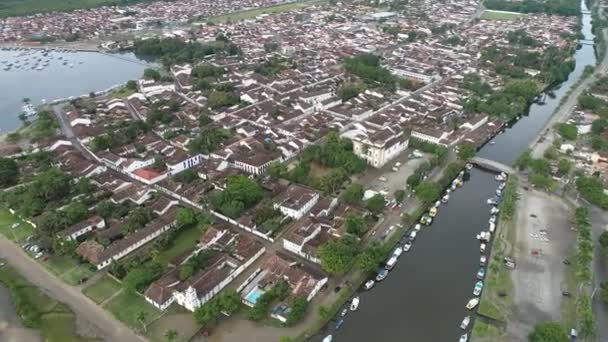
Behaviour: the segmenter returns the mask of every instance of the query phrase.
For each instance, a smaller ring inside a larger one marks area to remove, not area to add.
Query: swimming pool
[[[260,297],[264,294],[264,291],[263,291],[257,287],[253,289],[246,295],[245,299],[249,302],[255,305]]]

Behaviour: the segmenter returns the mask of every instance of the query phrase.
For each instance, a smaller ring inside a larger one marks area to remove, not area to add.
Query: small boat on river
[[[364,289],[369,290],[374,286],[375,282],[375,281],[371,279],[367,281],[364,285]]]
[[[429,216],[431,217],[435,217],[437,214],[437,207],[432,207],[429,211]]]
[[[483,281],[479,281],[475,284],[473,293],[475,296],[479,296],[481,293],[483,289]]]
[[[322,342],[332,342],[333,337],[330,333],[330,335],[328,335],[324,338]]]
[[[462,335],[461,336],[459,340],[459,342],[467,342],[468,338],[468,336],[466,333]]]
[[[358,297],[354,297],[351,302],[350,309],[352,311],[356,311],[358,308],[360,301],[359,297],[357,296]]]
[[[460,328],[464,330],[467,329],[468,326],[470,322],[471,318],[470,316],[466,316],[461,323]]]
[[[471,310],[475,308],[479,303],[480,299],[476,297],[471,299],[470,299],[465,306],[467,308],[465,309]]]

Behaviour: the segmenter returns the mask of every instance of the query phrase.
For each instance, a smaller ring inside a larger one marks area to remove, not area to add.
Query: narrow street
[[[21,274],[32,283],[53,298],[69,306],[74,312],[79,319],[83,319],[89,323],[97,327],[103,334],[106,341],[135,342],[144,341],[146,340],[135,333],[121,322],[116,319],[108,312],[83,295],[78,288],[67,285],[37,262],[25,254],[18,245],[12,243],[3,238],[0,238],[0,258],[3,258]]]

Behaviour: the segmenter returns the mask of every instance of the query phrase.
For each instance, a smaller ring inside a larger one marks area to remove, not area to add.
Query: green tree
[[[558,169],[557,171],[558,175],[562,176],[568,174],[572,168],[572,162],[566,159],[560,159],[558,163]]]
[[[161,78],[161,74],[155,69],[150,68],[146,68],[144,71],[144,78],[147,79],[151,79],[155,81],[159,81]]]
[[[4,158],[0,158],[0,188],[4,188],[12,186],[16,184],[18,180],[19,176],[19,171],[17,163],[12,159]]]
[[[292,326],[302,320],[306,314],[308,307],[308,302],[305,297],[298,296],[292,301],[290,308],[291,309],[288,314],[286,323],[288,326]]]
[[[178,337],[178,333],[176,329],[172,328],[167,330],[166,329],[164,336],[167,342],[172,342]]]
[[[556,147],[554,146],[549,146],[544,152],[543,156],[547,159],[554,160],[558,158],[558,152]]]
[[[515,164],[520,170],[524,170],[528,167],[532,160],[532,155],[531,157],[532,150],[528,149],[522,153],[515,163]]]
[[[557,322],[544,322],[536,325],[533,331],[529,334],[528,339],[531,342],[568,342],[569,338],[565,328],[561,324]]]
[[[565,139],[570,140],[576,140],[578,132],[576,126],[572,124],[564,123],[558,123],[556,126],[558,134]]]
[[[475,145],[471,143],[463,143],[458,146],[458,158],[461,160],[468,160],[474,157],[476,153],[476,149],[477,150]]]
[[[318,250],[322,268],[327,272],[333,274],[342,274],[348,271],[355,256],[357,248],[356,245],[356,241],[352,238],[346,236],[336,240],[331,240],[320,246]]]
[[[362,185],[357,183],[353,183],[342,193],[341,198],[342,201],[348,204],[356,204],[360,202],[364,194],[364,190]]]
[[[130,211],[126,221],[125,227],[128,232],[132,232],[137,230],[145,226],[152,218],[151,212],[148,208],[142,207],[137,207]]]
[[[394,196],[396,201],[400,203],[402,203],[405,197],[405,191],[403,190],[398,190],[394,192]]]
[[[603,302],[608,303],[608,281],[604,281],[606,282],[602,282],[600,286],[601,290],[601,292],[600,294]]]
[[[221,310],[227,313],[233,313],[237,311],[241,305],[241,301],[240,297],[236,291],[229,291],[222,294],[218,299]]]
[[[351,214],[349,214],[346,219],[345,223],[347,232],[354,235],[358,236],[362,236],[367,230],[367,225],[365,221],[362,217]]]
[[[366,272],[370,272],[374,270],[378,267],[380,263],[383,259],[383,255],[381,246],[377,243],[373,243],[364,250],[364,251],[358,254],[356,260],[356,265],[361,271]]]
[[[337,93],[340,98],[344,101],[347,101],[355,97],[367,89],[363,83],[347,82],[346,81],[339,89],[338,87]]]
[[[196,223],[196,219],[194,211],[190,208],[181,208],[177,210],[176,215],[176,220],[179,226],[183,226],[190,225]]]
[[[67,221],[67,225],[72,225],[77,223],[87,218],[88,214],[88,210],[87,206],[79,202],[75,202],[66,207],[64,211]]]
[[[386,201],[384,196],[380,194],[376,194],[368,200],[366,204],[366,208],[375,215],[377,215],[381,213],[384,209],[386,205]]]
[[[608,251],[608,231],[603,231],[600,236],[598,240],[599,243],[601,247],[604,251]]]
[[[421,182],[415,189],[416,195],[423,203],[428,204],[432,203],[438,199],[441,193],[441,189],[439,185],[435,183],[431,182]]]

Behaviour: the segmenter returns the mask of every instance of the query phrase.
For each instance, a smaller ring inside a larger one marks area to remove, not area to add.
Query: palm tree
[[[147,312],[143,311],[138,311],[136,314],[136,321],[140,324],[142,325],[144,332],[146,332],[146,321],[148,314]]]
[[[164,337],[166,338],[167,342],[171,342],[175,340],[177,338],[178,334],[177,330],[173,329],[169,329],[165,332]]]

